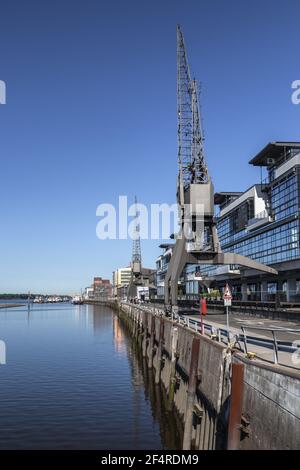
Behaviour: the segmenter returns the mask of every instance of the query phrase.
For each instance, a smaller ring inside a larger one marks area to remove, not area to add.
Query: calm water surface
[[[173,415],[165,409],[163,392],[154,385],[152,373],[147,371],[128,334],[115,314],[108,308],[96,306],[73,306],[69,304],[36,304],[28,314],[27,308],[21,307],[0,310],[0,339],[5,341],[7,352],[7,364],[0,366],[0,449],[177,449],[180,439]]]

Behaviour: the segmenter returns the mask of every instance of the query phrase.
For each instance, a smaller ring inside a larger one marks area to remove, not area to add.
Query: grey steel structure
[[[132,269],[130,282],[128,288],[128,298],[134,298],[137,294],[137,286],[143,286],[142,260],[141,255],[140,232],[140,226],[138,218],[137,202],[137,198],[135,196],[135,229],[133,239],[133,243],[132,260],[131,267]]]
[[[179,233],[175,236],[176,242],[165,279],[165,305],[177,306],[178,286],[178,280],[183,270],[187,264],[211,264],[215,265],[226,264],[240,265],[276,275],[278,271],[263,264],[256,262],[251,259],[235,253],[223,253],[219,242],[214,215],[214,189],[205,160],[204,147],[204,142],[198,98],[198,88],[196,80],[191,78],[183,35],[179,25],[177,28],[177,101],[178,123],[178,163],[179,169],[177,183],[177,199],[179,211]]]

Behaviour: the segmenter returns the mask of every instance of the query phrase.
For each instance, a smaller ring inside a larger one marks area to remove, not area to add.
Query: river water
[[[60,304],[35,304],[29,313],[26,307],[0,309],[0,339],[6,344],[6,365],[0,365],[0,449],[178,449],[180,445],[180,435],[174,414],[166,409],[164,394],[160,387],[154,386],[152,373],[147,369],[130,336],[114,312],[105,306]]]

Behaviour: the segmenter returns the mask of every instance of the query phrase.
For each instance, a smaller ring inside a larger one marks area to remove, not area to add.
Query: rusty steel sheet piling
[[[146,312],[143,312],[143,335],[142,348],[142,352],[143,358],[146,358],[147,352],[147,348],[148,324],[148,317]]]
[[[183,443],[183,450],[190,450],[191,446],[192,435],[193,417],[193,413],[195,398],[196,391],[198,378],[198,365],[200,345],[200,339],[195,337],[194,336],[192,344],[191,356],[188,387],[186,407],[185,421]]]
[[[243,402],[244,372],[244,364],[237,364],[233,363],[232,366],[231,392],[230,403],[230,410],[228,428],[228,433],[227,450],[238,450],[240,446],[241,425],[242,411]]]
[[[155,317],[153,314],[151,317],[151,322],[150,337],[148,347],[148,367],[151,368],[153,367],[153,359],[154,349],[155,331]]]
[[[164,339],[164,322],[163,318],[160,318],[159,336],[158,341],[158,345],[156,353],[156,364],[155,379],[155,383],[157,386],[160,382],[161,371],[162,359],[162,351]]]
[[[171,364],[170,368],[169,387],[168,393],[169,403],[169,407],[173,407],[172,406],[174,399],[175,385],[176,379],[175,381],[176,365],[177,354],[178,336],[178,328],[176,327],[172,327],[171,330]]]

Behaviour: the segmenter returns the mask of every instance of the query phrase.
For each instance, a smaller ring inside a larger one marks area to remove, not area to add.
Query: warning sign
[[[227,283],[224,290],[223,298],[225,307],[226,306],[231,306],[232,296],[229,285]]]
[[[232,296],[229,285],[227,284],[226,284],[223,296],[224,301],[225,299],[232,300]]]

